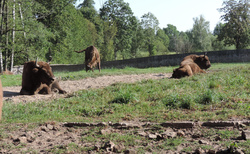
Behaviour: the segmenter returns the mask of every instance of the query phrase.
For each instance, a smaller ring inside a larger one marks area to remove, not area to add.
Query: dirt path
[[[5,87],[3,88],[4,94],[4,100],[7,101],[12,101],[17,103],[24,102],[42,101],[55,99],[58,98],[66,97],[73,92],[85,89],[96,88],[102,88],[111,85],[115,83],[131,83],[143,80],[154,79],[158,79],[169,78],[171,75],[171,73],[155,73],[153,74],[147,74],[127,75],[106,76],[103,76],[95,78],[89,78],[73,81],[60,81],[60,85],[63,89],[67,91],[67,94],[62,94],[54,93],[47,95],[35,95],[29,96],[25,95],[19,95],[20,89],[21,91],[21,86],[9,87]]]

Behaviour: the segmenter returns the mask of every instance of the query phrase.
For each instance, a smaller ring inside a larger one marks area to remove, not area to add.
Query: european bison
[[[99,70],[99,73],[101,68],[100,65],[101,65],[100,62],[100,56],[98,51],[96,47],[92,46],[90,46],[85,49],[80,51],[76,51],[74,52],[80,53],[84,51],[85,51],[85,62],[86,72],[88,72],[88,70],[92,70],[92,72],[94,72],[93,68],[97,65],[97,66]]]
[[[52,90],[57,89],[60,91],[58,92],[63,94],[66,93],[59,85],[58,81],[55,78],[52,72],[52,70],[49,64],[45,62],[39,61],[41,62],[33,61],[29,61],[31,62],[26,62],[24,65],[22,77],[22,88],[20,92],[21,95],[26,95],[43,94],[50,94]]]
[[[173,71],[172,78],[179,78],[187,76],[191,76],[198,73],[207,73],[201,69],[208,69],[211,65],[208,56],[207,57],[205,53],[204,55],[191,55],[184,57],[184,58],[181,63],[179,68],[174,69]]]
[[[3,100],[3,93],[1,81],[0,79],[0,119],[1,121],[2,114]]]

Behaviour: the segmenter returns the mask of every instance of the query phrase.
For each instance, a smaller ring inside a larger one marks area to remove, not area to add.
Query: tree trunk
[[[5,26],[6,30],[6,48],[4,49],[6,49],[5,53],[6,51],[5,58],[5,71],[7,71],[8,56],[8,49],[9,51],[8,46],[8,5],[7,3],[5,7],[7,8],[5,8],[6,16],[6,28]]]
[[[13,30],[12,34],[13,32],[12,36],[13,34],[12,39],[12,44],[13,42],[12,46],[11,61],[10,71],[12,72],[13,71],[14,57],[14,53],[15,39],[15,0],[13,0],[14,4],[13,2]]]
[[[21,8],[21,5],[19,1],[18,5],[19,3],[19,8],[21,20],[22,24],[23,30],[24,33],[23,33],[25,41],[26,44],[26,36],[25,27],[24,23],[23,16]],[[24,49],[25,48],[24,50],[26,51],[27,58],[27,62],[29,58],[28,56],[29,56],[27,51],[27,47],[25,45]]]
[[[2,37],[3,33],[3,14],[4,6],[5,2],[4,1],[6,0],[1,0],[0,11],[0,23],[1,21],[0,26],[0,36],[1,34],[0,38]],[[2,49],[2,42],[3,44],[2,39],[0,39],[0,72],[1,74],[3,71],[3,64]]]
[[[20,16],[21,18],[22,25],[24,32],[24,36],[26,42],[26,33],[24,29],[24,25],[23,16],[21,8],[21,4],[19,3]]]

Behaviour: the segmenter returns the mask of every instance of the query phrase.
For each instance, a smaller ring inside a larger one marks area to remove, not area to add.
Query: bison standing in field
[[[179,68],[174,69],[173,72],[171,79],[172,78],[179,78],[187,76],[191,76],[198,73],[207,73],[202,69],[208,69],[211,65],[208,56],[207,57],[205,53],[204,55],[191,55],[184,57],[184,58],[181,63]]]
[[[40,61],[40,62],[35,61],[25,62],[23,69],[22,80],[22,88],[20,92],[21,95],[26,95],[43,94],[50,94],[52,90],[57,89],[60,91],[58,92],[63,94],[66,93],[59,85],[58,81],[55,78],[52,72],[52,70],[49,64],[45,62]]]
[[[0,119],[1,121],[2,114],[3,100],[3,93],[1,81],[0,79]]]
[[[74,52],[80,53],[84,51],[85,51],[85,62],[86,72],[88,72],[88,70],[92,70],[92,72],[94,72],[93,68],[97,65],[97,66],[99,70],[99,73],[101,68],[100,65],[101,65],[100,62],[100,56],[98,51],[96,47],[92,46],[90,46],[85,49],[80,51],[76,51]]]

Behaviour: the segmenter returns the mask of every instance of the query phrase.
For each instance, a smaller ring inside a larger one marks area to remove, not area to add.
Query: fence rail
[[[123,68],[127,66],[129,67],[144,68],[152,67],[169,66],[174,66],[179,65],[182,59],[186,56],[192,54],[205,54],[203,53],[183,53],[185,54],[166,55],[154,56],[141,58],[137,58],[124,60],[110,61],[102,62],[101,64],[101,68]],[[207,52],[207,56],[209,57],[211,63],[227,63],[246,62],[250,62],[250,49],[244,49],[240,50],[231,50],[217,51],[213,51]],[[68,72],[75,71],[79,71],[85,69],[85,68],[84,64],[71,65],[57,64],[52,64],[51,66],[53,71],[55,72],[70,71]],[[23,66],[15,66],[13,72],[14,74],[18,74],[22,73]]]

